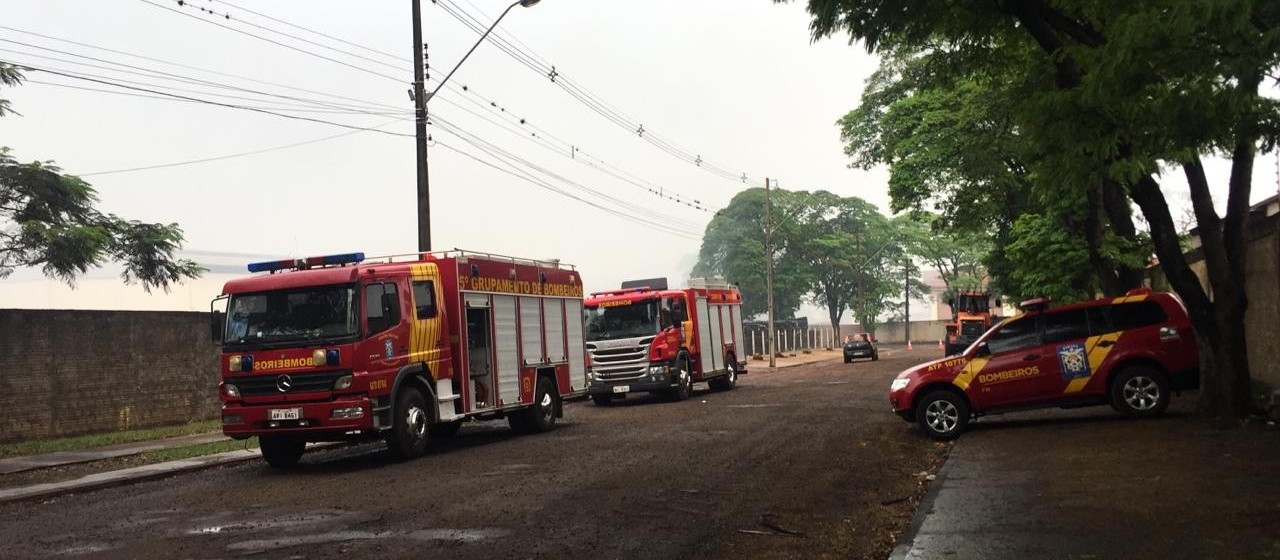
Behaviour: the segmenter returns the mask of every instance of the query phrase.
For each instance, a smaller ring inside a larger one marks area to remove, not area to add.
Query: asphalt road
[[[498,421],[469,425],[453,440],[437,440],[429,456],[403,464],[389,461],[376,444],[308,454],[297,471],[279,472],[254,462],[34,503],[0,506],[3,558],[452,558],[885,558],[913,513],[928,474],[935,471],[947,446],[930,441],[889,412],[885,391],[894,373],[934,354],[919,350],[852,364],[831,361],[768,372],[758,367],[731,392],[697,391],[692,399],[674,404],[643,395],[604,408],[585,402],[568,403],[562,422],[550,433],[517,437]]]

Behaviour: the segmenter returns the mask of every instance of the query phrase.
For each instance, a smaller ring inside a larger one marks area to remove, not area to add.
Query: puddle
[[[77,556],[98,553],[110,550],[114,547],[108,545],[95,543],[93,544],[84,544],[72,547],[65,548],[57,550],[54,554],[61,556]]]
[[[297,527],[327,523],[340,518],[354,518],[355,514],[337,511],[332,511],[285,517],[277,519],[242,521],[227,523],[214,523],[204,526],[188,529],[184,534],[191,535],[215,535],[242,532]]]
[[[342,542],[392,539],[426,541],[443,541],[465,543],[473,543],[509,535],[510,531],[494,528],[483,528],[479,529],[432,529],[404,532],[339,531],[326,533],[244,541],[229,545],[227,550],[257,553],[294,547],[298,546]]]

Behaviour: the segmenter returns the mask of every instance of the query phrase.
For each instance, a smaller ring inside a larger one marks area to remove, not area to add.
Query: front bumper
[[[847,348],[843,350],[844,357],[848,358],[865,357],[872,357],[876,351],[871,348],[867,348],[849,349]]]
[[[296,402],[261,404],[249,404],[236,402],[226,403],[222,406],[223,433],[229,437],[242,438],[255,436],[285,434],[303,437],[311,441],[320,441],[344,439],[348,432],[375,430],[373,405],[369,399],[361,396],[353,396],[318,402]],[[299,409],[298,420],[271,420],[271,410]],[[335,418],[335,411],[343,411],[342,418]],[[360,412],[358,417],[350,417],[357,408]]]
[[[671,379],[654,379],[646,377],[629,381],[591,381],[588,387],[588,394],[593,395],[619,395],[634,392],[665,391],[679,387]]]

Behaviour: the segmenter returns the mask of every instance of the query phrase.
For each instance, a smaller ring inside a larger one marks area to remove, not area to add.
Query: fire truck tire
[[[429,437],[434,438],[450,438],[456,436],[462,425],[462,420],[433,424],[429,428]]]
[[[612,401],[612,396],[605,394],[597,394],[592,396],[592,400],[596,406],[609,406]]]
[[[551,430],[556,422],[556,400],[554,383],[548,377],[540,376],[536,385],[533,405],[508,417],[512,430],[524,433],[539,433]]]
[[[1122,369],[1111,384],[1111,399],[1113,408],[1127,416],[1137,418],[1155,417],[1163,414],[1170,401],[1170,389],[1168,381],[1159,369],[1145,365],[1133,365]]]
[[[688,357],[684,356],[677,360],[679,370],[678,385],[676,388],[669,390],[668,397],[674,401],[682,401],[687,399],[692,395],[693,376],[689,373],[691,369]]]
[[[429,439],[430,413],[426,406],[426,401],[420,390],[415,387],[406,387],[399,392],[396,399],[393,427],[386,437],[388,451],[394,458],[404,460],[416,458],[425,454]]]
[[[728,391],[735,388],[737,379],[736,366],[734,365],[735,359],[731,356],[727,361],[726,370],[726,374],[720,377],[710,380],[708,383],[711,389],[717,391]]]
[[[305,449],[305,439],[286,436],[259,436],[260,450],[265,461],[274,468],[287,469],[296,466]]]
[[[966,429],[971,414],[968,405],[960,395],[948,390],[936,390],[925,395],[917,405],[915,416],[920,427],[929,437],[938,440],[951,440],[956,438]]]

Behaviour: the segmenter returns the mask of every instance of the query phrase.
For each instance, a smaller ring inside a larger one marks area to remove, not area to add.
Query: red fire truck
[[[459,251],[366,258],[359,253],[250,264],[252,276],[227,282],[214,307],[226,306],[212,314],[213,335],[222,345],[220,393],[224,434],[237,439],[258,436],[264,458],[274,467],[290,467],[299,460],[307,442],[384,438],[393,456],[410,459],[424,454],[429,438],[453,436],[464,421],[506,418],[517,431],[538,432],[550,429],[562,414],[561,400],[586,390],[586,359],[583,342],[582,281],[575,268],[558,263]]]
[[[737,376],[747,373],[746,362],[739,357],[743,339],[741,296],[737,288],[719,280],[694,280],[687,289],[669,289],[665,278],[624,282],[621,289],[591,294],[586,300],[587,349],[591,362],[588,391],[597,405],[608,405],[613,398],[639,391],[665,395],[675,400],[689,398],[694,383],[706,381],[713,390],[730,390],[736,386]]]

